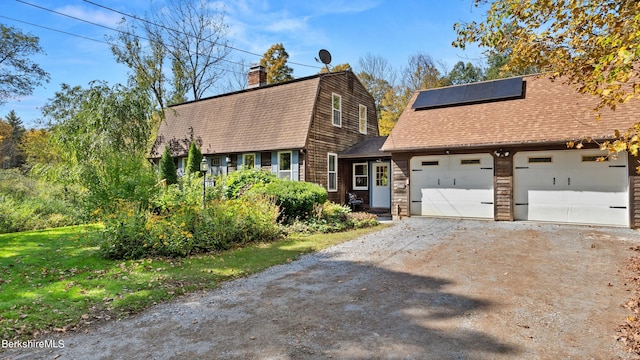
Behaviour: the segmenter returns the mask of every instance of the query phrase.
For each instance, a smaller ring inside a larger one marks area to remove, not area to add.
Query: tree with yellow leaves
[[[475,6],[489,5],[486,16],[482,22],[458,23],[454,26],[458,36],[453,45],[462,48],[471,43],[476,43],[495,54],[508,54],[508,60],[503,68],[507,71],[522,71],[534,67],[552,78],[561,79],[574,87],[581,93],[598,96],[600,101],[596,110],[608,107],[614,110],[617,106],[640,96],[640,63],[640,0],[493,0],[475,0]],[[616,132],[614,140],[600,145],[611,152],[628,151],[634,155],[638,155],[640,126],[638,122],[625,132]]]
[[[265,53],[259,64],[266,68],[267,76],[267,84],[272,84],[286,81],[293,80],[293,69],[286,64],[289,56],[282,43],[278,43],[271,46]]]

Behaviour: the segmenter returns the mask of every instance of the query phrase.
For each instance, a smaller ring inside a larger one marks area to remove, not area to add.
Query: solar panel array
[[[461,85],[421,91],[412,106],[413,109],[422,109],[460,105],[474,103],[486,102],[522,98],[523,94],[523,81],[521,77],[512,78]]]

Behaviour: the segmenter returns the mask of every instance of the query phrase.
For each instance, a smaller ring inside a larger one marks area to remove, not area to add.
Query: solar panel
[[[522,77],[476,83],[426,90],[420,92],[412,106],[415,109],[422,109],[439,107],[460,105],[474,103],[504,100],[518,98],[522,98],[523,94]]]

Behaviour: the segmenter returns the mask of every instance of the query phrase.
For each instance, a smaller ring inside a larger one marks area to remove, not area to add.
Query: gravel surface
[[[422,218],[412,218],[397,222],[394,226],[249,277],[231,282],[211,292],[193,294],[169,303],[156,306],[134,317],[101,324],[84,333],[68,333],[52,339],[64,341],[64,348],[7,350],[0,357],[22,359],[335,359],[635,359],[616,339],[616,329],[631,312],[621,306],[631,296],[626,282],[625,263],[634,253],[628,248],[640,245],[640,233],[627,229],[563,225]]]

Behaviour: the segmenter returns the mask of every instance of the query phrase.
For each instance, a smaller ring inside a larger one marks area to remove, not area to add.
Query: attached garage
[[[599,98],[578,93],[561,78],[550,79],[541,74],[416,91],[380,151],[391,153],[392,195],[392,215],[395,219],[417,215],[486,218],[501,221],[525,220],[629,227],[640,228],[640,174],[634,170],[640,163],[640,156],[624,153],[602,161],[598,161],[606,152],[599,150],[599,144],[613,139],[616,130],[628,129],[637,121],[640,110],[640,101],[634,99],[619,105],[614,110],[606,108],[595,111]],[[579,149],[567,149],[567,142],[579,143],[584,146]]]
[[[514,155],[514,216],[516,220],[528,220],[629,226],[628,161],[626,153],[620,153],[616,159],[609,158],[604,161],[597,161],[607,154],[599,150],[561,150],[559,151],[542,151],[520,152]]]
[[[412,215],[494,218],[493,195],[493,155],[485,154],[446,155],[434,156],[416,156],[411,159],[411,173],[410,186]]]

